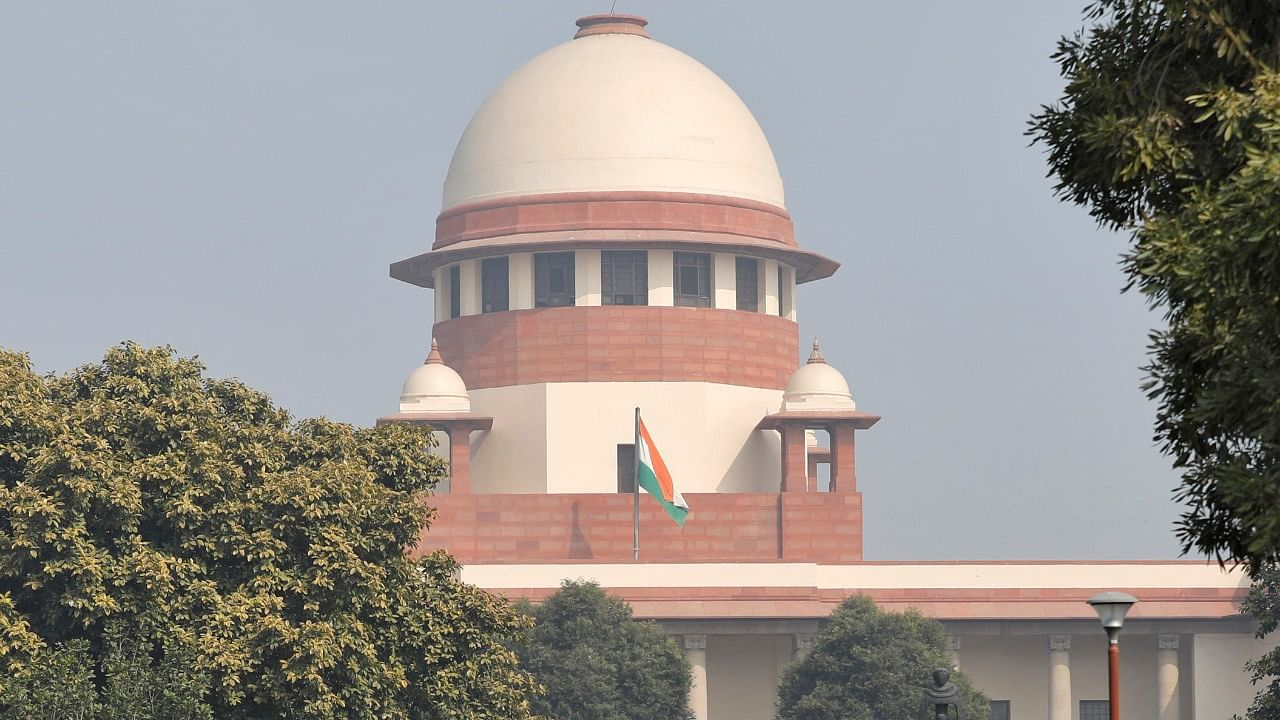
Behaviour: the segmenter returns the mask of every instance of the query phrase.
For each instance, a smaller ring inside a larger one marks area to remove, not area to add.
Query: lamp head
[[[1087,601],[1093,608],[1098,615],[1103,627],[1109,631],[1118,631],[1124,622],[1125,616],[1130,607],[1137,602],[1136,598],[1125,593],[1113,591],[1098,594]]]

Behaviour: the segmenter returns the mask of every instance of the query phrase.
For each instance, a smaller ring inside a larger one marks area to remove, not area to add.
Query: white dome
[[[543,52],[510,75],[475,113],[456,148],[444,186],[443,210],[469,202],[516,196],[589,191],[657,191],[720,195],[784,206],[783,186],[771,149],[759,125],[739,97],[720,78],[688,55],[648,38],[641,28],[634,33],[606,31],[582,36]],[[617,21],[644,26],[644,19],[618,16]]]
[[[469,395],[464,382],[457,372],[443,363],[435,341],[433,339],[431,351],[424,364],[416,368],[410,373],[403,386],[400,398],[400,413],[426,412],[470,413]]]
[[[804,411],[857,410],[848,383],[840,372],[826,362],[815,339],[812,353],[807,363],[793,373],[784,390],[782,411]]]

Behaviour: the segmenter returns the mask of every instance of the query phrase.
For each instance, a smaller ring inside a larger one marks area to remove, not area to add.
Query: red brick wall
[[[432,249],[440,249],[462,241],[535,232],[595,229],[602,230],[665,230],[722,233],[771,240],[789,246],[795,245],[792,219],[785,210],[768,204],[738,198],[684,193],[620,191],[589,193],[568,193],[500,199],[473,203],[448,209],[437,218],[436,240]]]
[[[787,319],[765,314],[722,309],[638,306],[579,306],[511,311],[465,316],[436,323],[432,331],[445,362],[459,372],[469,389],[547,382],[592,381],[702,381],[781,390],[798,364],[798,324]]]
[[[725,562],[782,560],[833,563],[859,562],[862,558],[861,493],[702,493],[685,495],[692,512],[682,529],[647,495],[640,496],[641,562]],[[443,547],[464,563],[549,563],[583,561],[609,562],[628,561],[632,559],[632,496],[625,494],[481,494],[435,496],[428,501],[439,513],[416,550],[426,553]]]
[[[788,492],[780,494],[782,557],[786,560],[836,563],[862,561],[862,502],[861,493]]]

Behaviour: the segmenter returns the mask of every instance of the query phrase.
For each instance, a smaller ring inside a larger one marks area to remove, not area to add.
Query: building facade
[[[871,431],[879,417],[857,408],[847,382],[814,344],[803,364],[796,320],[798,286],[832,276],[839,264],[798,245],[771,148],[751,113],[728,86],[702,64],[650,37],[643,17],[606,15],[581,18],[575,36],[519,67],[477,110],[457,146],[446,180],[434,244],[426,253],[392,264],[392,277],[436,292],[431,353],[404,383],[399,410],[379,421],[431,425],[451,460],[451,480],[433,501],[440,514],[418,549],[446,548],[462,562],[464,580],[512,597],[545,598],[566,578],[592,578],[679,637],[694,669],[693,707],[699,720],[771,719],[780,668],[805,652],[826,616],[843,597],[862,592],[891,610],[912,607],[945,622],[955,639],[954,662],[993,698],[993,717],[1080,720],[1106,716],[1105,638],[1085,600],[1101,590],[1122,589],[1140,598],[1124,631],[1124,715],[1175,720],[1220,718],[1244,710],[1253,694],[1242,664],[1266,649],[1238,610],[1248,579],[1199,562],[867,562],[862,555],[862,502],[855,465],[857,433]],[[640,555],[633,546],[633,409],[639,407],[693,512],[681,528],[649,497],[639,498]]]

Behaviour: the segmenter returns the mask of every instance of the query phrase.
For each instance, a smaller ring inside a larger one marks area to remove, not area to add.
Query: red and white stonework
[[[1200,562],[867,562],[862,553],[862,502],[855,465],[855,439],[880,419],[857,408],[844,377],[814,348],[802,365],[796,321],[795,286],[831,276],[839,265],[798,245],[771,148],[749,110],[726,84],[697,61],[650,38],[643,18],[612,15],[581,18],[576,36],[519,67],[480,107],[458,143],[446,182],[432,249],[390,266],[393,278],[436,290],[432,351],[404,384],[399,411],[378,421],[430,425],[451,461],[450,483],[432,501],[439,515],[416,551],[446,548],[463,563],[463,579],[512,597],[545,598],[566,578],[592,578],[679,637],[696,671],[692,705],[699,720],[771,719],[780,668],[808,649],[825,616],[845,596],[863,592],[888,609],[916,608],[945,622],[954,637],[954,662],[1015,717],[1078,720],[1081,701],[1106,699],[1105,638],[1085,599],[1102,590],[1120,589],[1140,598],[1124,631],[1123,709],[1126,717],[1218,720],[1245,709],[1253,693],[1241,665],[1266,649],[1239,610],[1248,579]],[[681,529],[650,498],[642,496],[640,560],[632,558],[632,495],[619,491],[620,448],[633,442],[633,409],[638,406],[693,512]],[[630,304],[617,304],[616,252],[629,252]],[[560,253],[556,271],[543,256]]]

